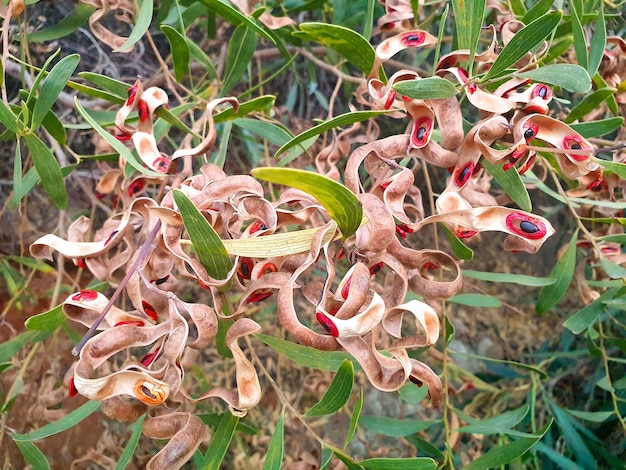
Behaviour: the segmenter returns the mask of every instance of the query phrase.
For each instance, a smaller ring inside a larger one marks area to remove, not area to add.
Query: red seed
[[[272,296],[274,292],[270,291],[257,291],[250,295],[246,301],[247,305],[249,303],[254,303],[262,301]]]
[[[147,368],[148,367],[152,364],[157,357],[159,353],[161,348],[157,346],[157,348],[154,352],[145,354],[141,359],[140,361],[143,366]]]
[[[334,337],[338,337],[339,333],[337,328],[331,320],[320,312],[316,312],[316,318],[319,324],[325,329],[327,333]]]
[[[98,294],[96,291],[88,290],[81,290],[77,293],[75,294],[70,298],[74,301],[82,302],[85,301],[91,301],[95,300],[98,296]]]
[[[122,321],[118,322],[113,326],[116,327],[126,325],[134,325],[140,327],[142,327],[146,324],[142,321],[138,320],[134,321]]]
[[[158,315],[154,307],[144,300],[142,300],[142,307],[144,311],[150,318],[152,320],[155,322],[159,321],[158,320]]]
[[[75,385],[75,380],[73,375],[69,380],[68,385],[68,393],[70,397],[74,397],[75,396],[79,393]]]
[[[76,266],[83,269],[87,268],[86,262],[84,258],[78,258],[80,259],[76,259],[75,262]]]

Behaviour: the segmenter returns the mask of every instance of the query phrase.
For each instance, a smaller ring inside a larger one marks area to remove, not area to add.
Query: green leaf
[[[143,422],[148,414],[144,414],[131,426],[133,430],[131,435],[128,441],[125,446],[123,451],[115,467],[115,470],[124,470],[132,460],[142,433]]]
[[[543,66],[536,69],[516,74],[516,76],[530,79],[537,82],[558,86],[574,93],[586,93],[591,90],[592,85],[591,78],[585,69],[579,65],[562,63]]]
[[[332,450],[327,447],[323,445],[322,446],[322,452],[320,460],[320,470],[325,470],[328,466],[332,459],[333,455],[334,455]]]
[[[421,403],[426,397],[428,393],[427,387],[420,387],[415,384],[411,382],[407,383],[398,390],[398,393],[402,400],[409,404],[416,405]]]
[[[268,111],[273,108],[276,97],[272,95],[264,95],[240,104],[237,112],[231,107],[228,108],[214,116],[214,120],[216,124],[247,115],[251,113]]]
[[[316,173],[297,169],[283,168],[256,168],[251,171],[252,176],[275,183],[287,185],[303,191],[315,197],[324,207],[340,229],[344,240],[354,234],[361,224],[363,215],[361,204],[355,194],[339,183],[331,179]]]
[[[568,413],[578,418],[596,423],[604,422],[616,413],[613,411],[606,411],[590,412],[568,409],[563,409]]]
[[[598,163],[608,171],[614,173],[622,178],[626,178],[626,164],[620,163],[604,160],[597,158],[593,158],[593,161]]]
[[[626,277],[626,268],[620,265],[608,260],[604,258],[601,258],[600,261],[603,269],[606,273],[612,279],[621,279]]]
[[[42,470],[51,469],[50,465],[44,453],[31,442],[27,441],[17,441],[15,443],[22,454],[25,460],[33,469]]]
[[[454,339],[456,332],[455,328],[453,324],[447,315],[444,316],[445,334],[445,343],[447,348]]]
[[[486,6],[486,0],[452,0],[456,30],[456,37],[459,49],[466,49],[470,51],[469,68],[467,68],[471,77],[473,66],[474,58],[484,18]]]
[[[576,313],[568,318],[562,325],[575,334],[579,334],[586,329],[598,318],[605,308],[605,302],[614,298],[615,294],[619,291],[619,288],[612,288],[605,292],[600,297],[584,307]]]
[[[359,396],[357,400],[354,405],[352,412],[349,426],[347,434],[345,439],[343,448],[345,450],[355,435],[361,413],[363,406],[363,389],[364,388],[360,387],[359,392]]]
[[[235,430],[240,418],[236,417],[229,413],[225,413],[222,418],[216,430],[213,434],[202,465],[202,470],[219,470],[221,466],[227,451],[234,436]]]
[[[211,225],[189,198],[181,191],[176,189],[173,193],[174,199],[179,210],[198,259],[212,278],[221,280],[226,279],[233,266],[232,262],[219,236]]]
[[[436,76],[425,78],[412,80],[400,81],[393,86],[394,90],[401,95],[416,99],[445,99],[455,96],[458,92],[455,86],[449,80]]]
[[[281,470],[284,451],[284,409],[281,413],[275,429],[272,435],[262,470]]]
[[[34,340],[37,335],[37,333],[33,331],[27,331],[4,342],[0,344],[0,363],[4,363],[10,359],[23,347],[30,342]]]
[[[316,416],[321,416],[334,413],[342,408],[348,400],[351,394],[354,381],[354,368],[353,364],[349,359],[345,359],[322,399],[305,413],[305,417]]]
[[[226,96],[236,84],[240,81],[248,67],[253,57],[257,45],[258,37],[256,33],[246,25],[242,24],[236,28],[230,39],[227,50],[225,71],[225,75],[220,93],[221,96]]]
[[[550,420],[539,432],[537,437],[528,438],[524,438],[502,445],[493,448],[474,461],[469,465],[463,468],[463,470],[480,470],[498,467],[514,461],[523,455],[535,445],[545,434],[552,424]]]
[[[319,42],[332,49],[364,73],[369,73],[372,69],[375,58],[375,54],[374,50],[368,41],[358,33],[348,28],[338,25],[313,22],[308,23],[303,23],[299,25],[301,31],[305,33],[307,38]],[[302,35],[296,33],[297,37]]]
[[[262,138],[277,146],[283,145],[290,140],[293,136],[288,130],[281,126],[273,123],[256,119],[238,118],[232,122],[237,126]]]
[[[600,105],[616,92],[616,88],[607,87],[605,88],[599,89],[587,96],[582,100],[571,110],[569,114],[564,120],[565,123],[570,123],[583,117],[592,111],[600,107]]]
[[[153,0],[137,0],[138,3],[137,8],[138,13],[135,17],[135,24],[131,33],[123,45],[118,48],[113,50],[113,52],[128,52],[138,41],[142,39],[148,30],[149,27],[152,20],[154,4]]]
[[[231,5],[229,1],[225,0],[201,0],[203,4],[207,6],[209,11],[217,14],[221,16],[234,26],[239,26],[240,24],[244,24],[249,28],[253,30],[258,34],[264,37],[276,45],[274,38],[258,25],[254,18],[245,15]]]
[[[114,95],[124,101],[127,99],[128,89],[132,86],[125,82],[93,72],[84,71],[78,73],[78,76],[93,83],[113,95]]]
[[[605,51],[607,35],[604,14],[603,10],[604,2],[599,2],[598,11],[598,16],[590,42],[589,59],[587,69],[590,76],[594,76],[597,72],[601,63]]]
[[[236,431],[244,433],[250,435],[258,435],[259,431],[258,427],[248,417],[240,420],[237,425]],[[202,413],[197,415],[204,423],[208,425],[212,428],[216,428],[220,422],[223,417],[224,413]]]
[[[48,132],[61,146],[66,146],[67,140],[65,129],[63,125],[57,116],[50,110],[43,119],[42,124]]]
[[[31,125],[31,129],[36,129],[42,122],[46,115],[51,109],[63,89],[74,72],[80,61],[80,55],[76,54],[72,54],[61,59],[51,70],[42,85],[33,111]]]
[[[547,38],[558,25],[562,17],[562,12],[558,11],[547,14],[530,23],[518,32],[503,49],[496,60],[488,71],[483,80],[497,77],[503,74],[507,68],[513,65],[519,60],[528,52],[540,44]]]
[[[162,174],[144,167],[137,157],[121,142],[108,132],[101,126],[98,123],[91,114],[91,113],[84,108],[76,98],[75,100],[76,108],[81,115],[91,126],[108,144],[112,146],[115,151],[119,153],[122,158],[134,169],[147,176],[153,176],[162,177]]]
[[[22,434],[10,434],[14,441],[32,441],[45,438],[57,434],[73,427],[85,419],[94,412],[100,408],[101,403],[98,401],[88,401],[59,420],[51,423],[43,427],[28,433]]]
[[[189,46],[185,37],[175,29],[167,25],[161,25],[160,29],[164,34],[169,42],[172,59],[174,70],[174,75],[178,83],[181,82],[189,70],[190,54]]]
[[[551,8],[554,2],[553,0],[540,0],[533,6],[521,19],[522,23],[527,24],[537,19],[547,13]]]
[[[220,134],[220,143],[217,151],[211,158],[210,162],[218,167],[218,168],[223,169],[225,164],[229,148],[231,134],[233,123],[232,121],[228,121],[223,125],[223,129]]]
[[[11,109],[4,102],[0,100],[0,122],[11,132],[16,134],[19,132],[18,119]]]
[[[47,193],[58,208],[63,210],[67,208],[68,202],[67,194],[63,177],[58,161],[50,149],[33,133],[23,135],[31,155],[34,164],[43,186]]]
[[[537,374],[544,379],[548,379],[548,374],[544,371],[537,367],[526,364],[513,361],[495,359],[465,352],[461,352],[450,349],[451,353],[469,358],[476,359],[487,362],[498,364],[503,364],[514,367],[522,369]]]
[[[544,278],[532,276],[495,272],[482,272],[463,269],[463,276],[469,278],[492,282],[505,283],[510,283],[532,287],[552,285],[556,282],[556,278]]]
[[[24,37],[29,43],[42,42],[49,42],[67,36],[81,27],[86,23],[88,19],[97,9],[95,6],[79,3],[73,7],[69,14],[51,27],[38,31],[30,32]],[[21,35],[16,35],[14,39],[22,41]]]
[[[576,260],[576,241],[578,234],[576,230],[569,243],[567,250],[560,259],[558,259],[549,277],[557,279],[555,283],[544,287],[539,295],[536,307],[536,311],[541,314],[546,312],[556,305],[566,293],[573,277]]]
[[[363,460],[357,463],[367,470],[434,470],[438,467],[438,463],[433,459],[426,457],[413,457],[411,458],[374,458]]]
[[[494,164],[482,157],[481,163],[494,178],[502,188],[521,209],[527,212],[532,212],[532,205],[530,197],[526,188],[522,181],[516,168],[512,168],[506,171],[504,170],[502,165],[496,163]]]
[[[466,260],[471,260],[474,256],[474,252],[468,247],[444,224],[439,224],[444,231],[447,237],[453,251],[456,256],[461,259]]]
[[[355,463],[353,459],[349,456],[342,452],[336,449],[333,449],[333,455],[338,458],[342,462],[343,462],[348,470],[364,470],[364,468],[357,463]]]
[[[581,23],[581,19],[583,12],[580,8],[580,4],[574,1],[570,2],[570,14],[576,59],[579,65],[586,69],[588,68],[588,54],[585,34]]]
[[[343,114],[317,125],[298,135],[278,149],[274,156],[277,157],[291,148],[314,136],[318,135],[329,130],[342,126],[346,126],[351,125],[357,122],[361,122],[380,115],[388,113],[388,111],[356,111]]]
[[[571,128],[586,138],[599,137],[619,129],[624,123],[624,117],[613,117],[597,121],[590,121],[570,124]]]
[[[29,330],[48,331],[54,331],[63,324],[66,320],[62,310],[62,304],[50,310],[30,317],[25,321],[25,325]]]
[[[558,406],[554,403],[550,403],[558,426],[570,450],[575,454],[577,463],[584,468],[588,470],[598,469],[596,461],[581,435],[576,430],[576,423],[574,419]]]
[[[499,308],[502,306],[501,302],[496,298],[492,296],[488,295],[480,294],[457,294],[448,300],[451,302],[472,307]]]
[[[401,437],[416,433],[428,428],[433,425],[442,422],[439,420],[412,420],[406,419],[371,416],[364,415],[360,419],[360,424],[364,427],[373,432],[393,437]]]
[[[301,345],[263,334],[257,333],[254,336],[275,350],[280,354],[301,365],[323,371],[338,371],[345,359],[351,357],[346,352],[332,351],[323,351],[310,347]]]
[[[458,429],[458,432],[487,435],[492,434],[506,434],[514,426],[520,423],[528,413],[529,409],[528,404],[514,410],[504,412],[492,418],[481,420],[475,419],[468,416],[455,409],[454,412],[463,420],[469,423],[469,424]]]

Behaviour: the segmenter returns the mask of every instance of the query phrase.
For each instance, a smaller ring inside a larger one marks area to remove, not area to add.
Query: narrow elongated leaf
[[[272,435],[262,470],[281,470],[284,451],[284,409],[281,413],[275,429]]]
[[[458,429],[459,432],[488,435],[499,433],[504,434],[514,426],[520,423],[528,413],[529,409],[529,405],[525,405],[517,409],[510,411],[504,412],[492,418],[481,420],[472,418],[464,414],[457,410],[453,410],[458,414],[460,418],[469,423],[469,424]]]
[[[50,110],[43,119],[42,124],[51,136],[62,146],[66,146],[66,134],[65,129],[63,125],[57,116]]]
[[[349,359],[345,359],[322,399],[306,412],[304,416],[321,416],[334,413],[343,407],[349,398],[351,394],[354,381],[354,368],[353,364]]]
[[[528,24],[533,21],[537,19],[547,13],[551,8],[554,2],[553,0],[539,0],[529,11],[523,16],[521,20],[524,24]]]
[[[51,70],[43,83],[34,108],[32,116],[31,127],[34,130],[41,124],[46,115],[51,109],[63,89],[74,72],[80,61],[80,54],[72,54],[60,60]]]
[[[75,102],[76,108],[82,116],[91,126],[106,142],[112,146],[115,151],[119,153],[122,158],[134,169],[148,176],[153,176],[162,177],[162,174],[149,169],[143,166],[137,157],[121,142],[103,128],[94,118],[89,111],[88,112],[75,97]]]
[[[240,418],[229,413],[225,413],[222,418],[215,432],[211,437],[211,440],[204,459],[202,470],[219,470],[232,440],[238,423]]]
[[[16,445],[24,457],[25,461],[32,466],[32,468],[39,470],[45,470],[51,468],[49,462],[44,454],[36,445],[29,441],[15,441]]]
[[[190,50],[186,38],[175,29],[167,25],[162,25],[160,28],[165,35],[170,45],[170,49],[174,68],[174,73],[175,77],[178,82],[182,81],[189,69],[190,55]]]
[[[450,302],[473,307],[498,308],[502,306],[501,302],[496,298],[492,296],[488,295],[480,294],[458,294],[449,299]]]
[[[273,108],[276,97],[272,95],[264,95],[240,104],[237,112],[235,112],[234,108],[230,107],[214,116],[214,120],[216,124],[232,119],[242,117],[255,112],[266,112]]]
[[[416,405],[420,403],[425,399],[428,394],[428,390],[427,387],[421,386],[415,386],[417,385],[411,382],[401,387],[398,391],[398,393],[402,400],[409,404]]]
[[[132,426],[133,431],[115,467],[115,470],[124,470],[128,465],[131,461],[135,453],[139,440],[141,436],[142,432],[143,423],[147,415],[143,414]]]
[[[592,85],[591,78],[587,71],[581,65],[562,63],[548,65],[532,70],[517,74],[517,76],[530,79],[534,81],[561,87],[569,91],[577,93],[586,93],[591,90]]]
[[[250,435],[259,435],[259,429],[254,422],[251,421],[248,416],[248,418],[241,418],[237,425],[236,431],[244,433]],[[222,418],[224,413],[204,413],[196,415],[207,425],[212,428],[216,428],[219,424]]]
[[[19,129],[18,124],[18,119],[11,109],[2,101],[0,101],[0,121],[10,132],[14,133],[18,133]]]
[[[29,133],[24,136],[34,164],[43,186],[47,193],[58,208],[63,210],[67,208],[68,202],[67,194],[63,177],[60,166],[56,158],[52,152],[35,134]]]
[[[78,73],[78,76],[93,83],[119,98],[125,101],[127,97],[128,89],[132,86],[125,82],[93,72],[84,71]]]
[[[322,452],[320,460],[320,470],[324,470],[327,468],[331,461],[333,456],[334,455],[332,450],[325,446],[322,446]]]
[[[100,408],[100,402],[96,401],[89,401],[65,416],[61,419],[31,432],[23,434],[10,434],[14,441],[32,441],[45,438],[62,432],[74,426],[86,418]]]
[[[60,305],[46,312],[29,317],[25,322],[25,327],[31,330],[46,331],[53,331],[62,325],[66,320],[62,310],[62,305]]]
[[[603,422],[611,417],[616,413],[613,411],[606,411],[590,412],[568,409],[563,409],[568,413],[580,419],[581,419],[597,423]]]
[[[273,144],[279,146],[283,145],[293,138],[293,135],[285,128],[271,122],[254,119],[243,118],[239,118],[233,121],[235,125],[260,137],[267,140]]]
[[[626,178],[626,164],[620,163],[604,160],[597,158],[592,159],[603,167],[608,171],[614,173],[622,178]]]
[[[355,435],[361,413],[363,406],[363,389],[364,388],[360,387],[359,392],[359,396],[357,400],[354,405],[352,412],[349,426],[347,434],[345,439],[343,448],[345,450]]]
[[[545,15],[530,23],[517,33],[503,49],[496,60],[488,71],[483,80],[500,76],[509,67],[513,65],[525,55],[529,51],[533,49],[549,36],[558,25],[562,17],[562,12],[553,12]]]
[[[590,121],[578,123],[574,123],[570,125],[571,128],[586,138],[598,137],[609,133],[621,127],[624,123],[624,117],[613,117],[597,121]]]
[[[244,24],[258,34],[264,37],[276,45],[275,39],[261,27],[252,16],[247,16],[243,14],[238,10],[232,6],[230,2],[226,0],[201,0],[203,4],[207,6],[209,11],[221,16],[234,26],[239,26],[240,24]]]
[[[401,437],[416,433],[440,422],[440,420],[412,420],[395,418],[381,417],[365,415],[360,417],[360,424],[369,430],[376,433],[394,437]]]
[[[606,27],[603,9],[604,7],[604,2],[599,2],[598,11],[598,17],[595,24],[594,31],[591,37],[588,63],[587,70],[590,76],[594,76],[597,72],[601,63],[605,49],[607,36]]]
[[[587,329],[600,315],[606,307],[605,302],[614,298],[615,294],[618,292],[619,288],[613,288],[605,292],[600,297],[589,304],[567,319],[562,325],[575,334],[579,334]]]
[[[586,40],[584,31],[582,26],[581,19],[583,15],[582,4],[574,1],[573,0],[570,4],[572,31],[574,42],[574,47],[577,61],[580,66],[586,69],[588,68],[588,53]]]
[[[480,470],[494,468],[512,462],[522,456],[536,444],[545,434],[552,424],[551,420],[540,430],[537,437],[529,438],[524,438],[499,446],[493,448],[474,461],[469,465],[463,468],[463,470]]]
[[[593,455],[586,444],[583,438],[576,429],[576,423],[574,419],[557,405],[551,402],[551,408],[554,414],[556,422],[570,450],[575,453],[577,462],[584,468],[588,470],[593,470],[598,468],[596,461]]]
[[[518,206],[523,210],[528,212],[532,212],[532,203],[529,194],[516,169],[512,168],[506,171],[503,168],[501,164],[494,164],[484,159],[481,159],[481,163]]]
[[[550,275],[551,278],[555,278],[556,282],[543,288],[538,298],[536,309],[537,313],[545,313],[557,304],[565,294],[573,277],[576,260],[576,248],[577,230],[569,243],[567,250],[560,259],[558,259]]]
[[[393,86],[394,90],[401,95],[416,99],[445,99],[455,96],[458,92],[455,86],[449,80],[436,76],[426,78],[413,80],[400,81]]]
[[[354,234],[361,224],[363,214],[361,205],[355,194],[339,183],[319,174],[302,170],[285,168],[255,168],[251,173],[254,177],[275,183],[284,184],[301,190],[315,197],[324,207],[340,229],[344,239]]]
[[[152,20],[154,4],[153,0],[138,0],[138,13],[135,17],[135,24],[131,33],[123,45],[118,48],[113,50],[113,52],[127,52],[140,40],[144,37],[149,27]]]
[[[223,81],[222,89],[220,90],[221,96],[226,96],[235,85],[240,81],[248,67],[256,49],[258,38],[257,34],[246,25],[242,24],[236,28],[229,42],[227,52],[226,60],[225,77]]]
[[[465,260],[469,260],[473,259],[474,255],[473,250],[468,247],[444,224],[439,224],[443,229],[447,237],[453,251],[456,256],[461,259]]]
[[[319,370],[336,372],[347,358],[352,358],[348,353],[336,351],[323,351],[284,340],[263,334],[257,333],[254,336],[282,355],[301,365]]]
[[[603,258],[600,259],[603,270],[608,274],[611,279],[621,279],[626,277],[626,268],[620,265]]]
[[[469,358],[476,359],[487,362],[497,364],[501,364],[525,370],[537,374],[544,379],[548,379],[548,374],[540,368],[530,365],[513,361],[496,359],[465,352],[461,352],[450,349],[451,353]]]
[[[278,149],[274,156],[277,157],[291,148],[299,144],[312,137],[337,127],[351,125],[355,123],[364,121],[382,114],[385,114],[389,111],[356,111],[343,114],[313,127],[298,135]]]
[[[607,87],[595,91],[582,100],[571,110],[569,114],[564,120],[565,123],[570,123],[583,117],[590,112],[598,108],[599,106],[616,92],[616,88]]]
[[[486,0],[452,0],[456,30],[456,37],[459,49],[468,49],[470,52],[469,66],[468,70],[471,77],[472,73],[474,58],[481,30],[486,7]]]
[[[42,42],[49,42],[66,36],[77,30],[85,24],[90,16],[98,9],[94,6],[80,3],[73,7],[69,13],[57,23],[50,27],[39,31],[29,32],[25,38],[29,43]],[[21,35],[16,35],[16,39],[21,41]]]
[[[433,470],[438,467],[438,463],[433,459],[426,457],[414,457],[412,458],[374,458],[363,460],[358,462],[359,465],[368,470]]]
[[[375,53],[369,42],[362,36],[358,33],[348,28],[333,24],[310,22],[312,23],[303,23],[299,25],[301,31],[305,33],[306,37],[317,42],[321,43],[335,51],[356,67],[363,73],[369,73],[374,65]]]
[[[556,278],[544,278],[532,276],[495,272],[482,272],[463,269],[463,276],[465,277],[492,282],[505,283],[510,283],[533,287],[550,285],[556,282]]]
[[[551,447],[550,447],[540,442],[535,445],[534,449],[536,452],[540,452],[544,454],[557,465],[555,468],[558,468],[570,470],[585,470],[574,462],[561,454]]]
[[[210,224],[193,203],[181,190],[174,190],[173,196],[177,205],[199,261],[200,261],[207,271],[210,276],[215,279],[225,279],[233,266],[227,251],[218,235]]]

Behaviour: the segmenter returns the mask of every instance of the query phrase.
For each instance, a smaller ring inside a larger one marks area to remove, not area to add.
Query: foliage
[[[94,412],[122,425],[125,445],[96,448],[88,457],[123,469],[149,454],[148,468],[179,468],[189,461],[204,469],[246,460],[247,468],[282,469],[304,455],[321,468],[377,469],[426,468],[623,468],[626,403],[624,218],[626,41],[620,37],[620,6],[600,0],[560,2],[560,11],[549,1],[452,1],[298,0],[257,2],[220,0],[118,1],[114,17],[106,2],[65,2],[66,16],[54,25],[39,25],[40,12],[62,7],[39,1],[4,0],[0,7],[4,19],[0,124],[13,188],[1,212],[25,208],[44,191],[60,212],[58,228],[29,241],[31,257],[2,254],[0,267],[9,297],[3,315],[25,308],[36,276],[57,276],[48,311],[32,316],[0,346],[4,427],[25,461],[37,468],[51,467],[54,456],[40,449],[50,437],[82,428]],[[74,343],[77,360],[62,372],[52,366],[37,405],[49,422],[33,429],[6,424],[21,397],[28,400],[28,373],[43,347]],[[517,251],[552,261],[547,272],[508,272]],[[96,59],[71,48],[87,30],[112,67],[104,71]],[[508,354],[490,357],[480,336],[500,337]],[[475,326],[495,316],[515,327],[494,333]],[[315,386],[289,382],[291,371],[315,376]],[[394,410],[411,410],[386,416],[371,403],[373,396]],[[112,73],[133,63],[142,78]],[[85,180],[87,170],[98,176],[95,192]],[[540,322],[554,329],[541,333],[533,325]],[[52,260],[57,255],[57,269],[34,258]],[[469,315],[476,331],[467,334]],[[79,200],[89,201],[81,215]],[[524,337],[530,344],[515,350]],[[81,406],[67,404],[88,397]]]

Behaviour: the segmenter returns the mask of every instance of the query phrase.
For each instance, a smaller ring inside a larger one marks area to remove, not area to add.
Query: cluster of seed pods
[[[566,177],[577,181],[591,193],[603,188],[602,169],[589,158],[594,147],[570,127],[547,115],[552,92],[548,86],[514,78],[490,93],[458,64],[469,61],[469,51],[455,51],[440,58],[434,74],[453,80],[470,104],[480,110],[482,119],[465,133],[458,98],[419,100],[398,96],[392,86],[399,81],[421,79],[414,71],[401,70],[384,82],[378,74],[385,62],[403,49],[433,46],[438,40],[426,31],[406,29],[411,22],[403,1],[396,1],[379,24],[380,31],[400,32],[378,44],[375,65],[358,93],[356,100],[372,108],[389,110],[392,116],[411,119],[408,133],[375,140],[358,136],[358,125],[337,135],[332,145],[319,152],[316,159],[319,172],[337,180],[342,176],[336,165],[349,152],[342,178],[345,186],[359,198],[365,219],[354,235],[344,239],[324,207],[312,196],[296,189],[284,189],[275,201],[266,197],[264,187],[249,175],[228,175],[215,165],[205,164],[195,176],[184,172],[177,185],[172,168],[180,157],[189,169],[191,157],[209,152],[217,138],[212,116],[217,105],[239,106],[233,97],[212,101],[193,130],[198,133],[208,126],[207,137],[194,147],[191,134],[171,156],[161,153],[154,132],[155,111],[169,102],[165,91],[155,87],[144,90],[140,80],[130,87],[127,101],[117,114],[115,135],[132,145],[146,167],[163,176],[124,178],[120,169],[107,172],[97,186],[100,193],[117,195],[119,209],[86,241],[92,222],[83,216],[68,229],[68,240],[48,234],[31,245],[32,256],[50,258],[54,249],[114,287],[122,285],[130,310],[112,306],[98,327],[99,333],[84,344],[75,367],[69,390],[102,402],[107,415],[132,422],[148,411],[144,435],[170,441],[148,464],[148,468],[179,468],[207,437],[207,429],[195,415],[180,411],[187,404],[211,398],[224,400],[233,414],[244,414],[260,402],[261,388],[254,365],[238,342],[263,328],[249,317],[255,303],[276,302],[278,321],[296,342],[319,350],[346,350],[360,365],[374,388],[393,392],[407,383],[426,384],[434,406],[444,398],[441,380],[429,366],[409,355],[409,350],[434,345],[439,339],[440,321],[436,301],[449,298],[461,289],[461,271],[455,259],[442,251],[409,247],[404,239],[431,223],[443,223],[461,239],[485,231],[505,232],[504,249],[535,253],[555,231],[545,218],[498,204],[488,191],[489,176],[480,165],[480,158],[523,173],[531,168],[537,156],[530,142],[537,140],[548,146]],[[171,192],[158,199],[147,196],[149,186],[165,182],[178,186],[220,235],[232,258],[232,268],[224,279],[214,279],[192,252],[183,221]],[[235,359],[236,389],[216,387],[198,397],[186,392],[184,375],[195,359],[214,344],[219,319],[235,319],[226,334],[226,344]],[[428,164],[450,169],[449,181],[436,202],[436,213],[426,216],[414,171],[396,162],[409,157],[418,166]],[[94,326],[111,300],[101,293],[85,290],[70,294],[62,306],[67,317],[88,327]],[[196,280],[208,293],[208,302],[186,303],[176,295],[182,278]],[[290,250],[281,239],[293,225],[312,230],[311,243],[304,249]],[[483,70],[496,59],[497,31],[491,27],[491,47],[475,57],[475,70]],[[518,24],[505,25],[500,32],[505,43],[518,29]],[[126,122],[134,111],[139,117],[136,127]],[[350,153],[350,143],[368,141]],[[421,299],[405,301],[410,290]],[[437,127],[442,132],[439,142],[432,138]]]

